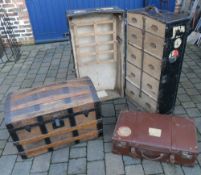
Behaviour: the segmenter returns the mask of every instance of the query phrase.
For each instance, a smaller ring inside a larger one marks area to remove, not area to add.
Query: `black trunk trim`
[[[44,120],[42,116],[38,116],[37,119],[37,120],[39,124],[40,129],[42,134],[47,134],[48,132],[48,131],[45,125]],[[46,144],[50,144],[51,142],[50,138],[45,138],[44,140]],[[48,148],[48,151],[53,151],[53,148]]]

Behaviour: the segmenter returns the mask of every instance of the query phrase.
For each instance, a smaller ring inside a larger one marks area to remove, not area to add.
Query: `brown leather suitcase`
[[[9,132],[22,158],[30,157],[47,152],[65,145],[95,138],[99,136],[102,132],[102,122],[99,105],[99,99],[97,96],[96,91],[91,80],[87,77],[69,81],[36,88],[23,92],[15,92],[10,94],[7,98],[5,105],[5,122]]]
[[[139,158],[143,158],[151,160],[158,160],[172,163],[181,164],[188,166],[193,166],[196,160],[198,154],[198,150],[195,125],[193,121],[189,119],[181,117],[169,116],[159,114],[140,112],[122,112],[120,115],[115,128],[112,140],[113,140],[113,153],[128,155],[134,157]]]

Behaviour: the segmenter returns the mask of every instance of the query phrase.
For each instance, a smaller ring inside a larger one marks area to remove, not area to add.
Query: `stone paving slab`
[[[101,108],[104,122],[104,136],[98,139],[59,149],[51,153],[47,153],[36,157],[24,160],[17,156],[15,147],[12,144],[12,140],[7,132],[3,118],[3,110],[5,98],[8,93],[16,90],[42,86],[43,85],[73,79],[75,78],[75,72],[72,57],[70,57],[70,48],[68,42],[59,42],[55,43],[27,46],[22,46],[22,55],[19,61],[15,63],[7,63],[0,66],[0,175],[58,175],[69,174],[108,175],[114,175],[118,174],[125,175],[201,175],[201,155],[198,156],[198,161],[195,167],[188,167],[144,160],[134,159],[127,156],[116,155],[112,153],[112,144],[111,139],[117,118],[120,111],[128,108],[133,111],[142,109],[124,98],[113,100],[103,103]],[[187,46],[183,65],[181,78],[179,86],[178,96],[174,113],[178,115],[186,116],[194,119],[197,127],[199,144],[201,148],[201,49],[193,46]]]

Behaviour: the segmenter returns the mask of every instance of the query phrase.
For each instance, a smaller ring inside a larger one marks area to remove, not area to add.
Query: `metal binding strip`
[[[42,135],[43,134],[47,134],[48,132],[48,131],[45,125],[44,120],[42,116],[38,116],[37,118]],[[46,144],[50,144],[51,142],[50,138],[46,138],[44,139]],[[53,151],[53,148],[48,148],[48,151]]]
[[[95,105],[96,117],[97,121],[101,119],[102,118],[101,113],[100,106],[100,102],[96,102]],[[97,125],[97,130],[102,130],[103,128],[103,123],[102,122],[98,122]],[[102,136],[103,133],[101,132],[99,132],[99,136]]]
[[[144,47],[145,33],[145,20],[146,20],[144,16],[141,18],[143,19],[143,23],[142,36],[142,52],[141,63],[141,67],[140,82],[140,89],[138,90],[140,90],[139,94],[140,98],[142,94],[142,78],[143,74],[144,60]]]
[[[73,113],[73,109],[71,108],[69,109],[68,110],[68,114],[69,112],[68,119],[69,117],[70,126],[72,127],[76,126],[76,122],[75,117]],[[73,130],[75,131],[72,131],[73,136],[75,137],[79,136],[78,130]],[[76,139],[75,143],[79,143],[81,141],[77,140]]]
[[[14,128],[12,124],[8,124],[10,125],[7,125],[7,128],[14,142],[19,141],[19,138],[16,132],[17,131],[11,130]],[[22,145],[15,145],[19,153],[22,152],[24,152],[24,149]],[[22,158],[25,159],[28,157],[26,155],[22,155]]]
[[[93,85],[91,80],[87,80],[88,83],[90,84],[89,87],[91,94],[92,98],[94,102],[95,103],[99,101],[99,96],[98,98],[97,92],[94,86]]]
[[[97,120],[101,119],[101,115],[100,104],[99,99],[97,95],[96,90],[94,86],[89,86],[91,93],[92,97],[94,101],[95,110],[96,114],[96,118]],[[97,123],[97,130],[99,130],[103,129],[103,125],[101,121],[100,123]],[[100,136],[103,134],[100,132],[99,135]],[[91,83],[91,80],[90,81]]]
[[[26,126],[22,126],[24,127],[14,128],[9,128],[9,131],[16,131],[21,130],[26,128]],[[37,123],[31,124],[28,126],[33,127],[38,126],[40,123],[39,122]],[[83,114],[83,111],[79,112],[74,113],[74,117],[75,116]],[[89,113],[95,111],[95,109],[90,109],[86,111]],[[60,119],[63,119],[68,118],[68,115],[67,115],[60,117]],[[44,124],[52,122],[52,118],[51,120],[44,121]]]

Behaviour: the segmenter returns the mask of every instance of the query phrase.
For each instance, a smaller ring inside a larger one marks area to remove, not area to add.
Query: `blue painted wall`
[[[102,7],[117,6],[123,9],[130,9],[139,8],[143,7],[143,1],[135,0],[26,0],[27,7],[29,12],[31,22],[36,43],[42,42],[46,42],[60,40],[64,39],[64,33],[68,32],[68,28],[66,24],[66,19],[65,14],[66,10],[79,9],[91,8]]]
[[[90,8],[105,7],[116,6],[126,10],[129,9],[142,8],[144,5],[143,0],[26,0],[27,7],[29,12],[31,22],[36,43],[53,41],[65,39],[64,34],[64,33],[68,32],[68,28],[67,26],[65,13],[67,10],[80,9]],[[158,5],[159,0],[153,0],[149,1],[149,5],[150,4]],[[173,4],[172,2],[176,0],[170,0],[171,2],[171,9],[173,9]]]

